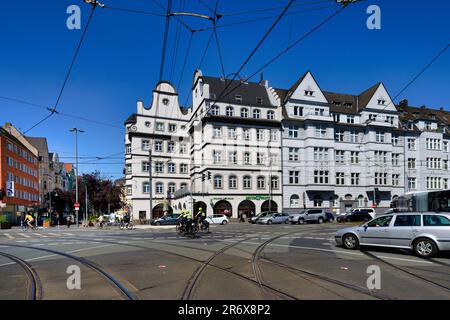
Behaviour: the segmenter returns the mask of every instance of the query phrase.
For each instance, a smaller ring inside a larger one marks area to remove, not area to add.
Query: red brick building
[[[0,127],[0,190],[2,190],[3,197],[0,201],[0,214],[6,217],[11,223],[16,223],[19,215],[35,205],[39,203],[39,162],[37,149],[32,146],[12,125],[7,124],[3,127]],[[14,188],[7,189],[7,185]]]

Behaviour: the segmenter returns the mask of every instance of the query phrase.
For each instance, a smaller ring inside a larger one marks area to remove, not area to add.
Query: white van
[[[361,212],[361,211],[365,213],[368,213],[372,218],[373,219],[375,218],[376,214],[376,213],[375,209],[371,208],[357,208],[352,211],[352,213],[357,212]]]

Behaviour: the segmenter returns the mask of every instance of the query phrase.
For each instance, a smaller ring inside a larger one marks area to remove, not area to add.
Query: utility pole
[[[153,210],[152,191],[153,187],[152,182],[152,146],[153,145],[149,144],[149,204],[150,208],[149,213],[149,219],[151,220],[153,217],[152,208]]]
[[[88,197],[87,184],[85,180],[85,217],[84,224],[85,222],[85,227],[87,227],[89,226],[88,217]]]
[[[76,171],[75,175],[76,181],[76,203],[78,203],[78,159],[78,133],[84,133],[84,131],[77,128],[74,128],[69,131],[75,133],[75,147],[76,167]],[[78,216],[79,210],[76,209],[76,222],[77,228],[79,227]]]

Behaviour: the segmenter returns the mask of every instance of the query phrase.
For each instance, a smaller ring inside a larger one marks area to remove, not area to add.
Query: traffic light
[[[208,180],[211,180],[212,179],[212,175],[211,172],[208,171]]]
[[[202,176],[202,181],[205,181],[206,179],[206,174],[203,173]]]

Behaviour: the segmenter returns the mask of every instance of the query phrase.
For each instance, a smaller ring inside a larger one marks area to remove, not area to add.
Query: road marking
[[[48,233],[48,235],[57,236],[59,236],[59,234],[53,233]]]
[[[25,243],[28,241],[24,240],[16,240],[16,242],[21,243]]]
[[[41,233],[35,233],[34,235],[41,237],[48,238],[48,236],[40,234]]]
[[[73,236],[75,234],[69,233],[60,233],[63,235]]]
[[[46,244],[39,243],[37,244],[32,244],[32,246],[43,246]]]
[[[5,233],[3,234],[10,239],[16,239],[10,235],[11,234]]]
[[[26,238],[30,238],[31,237],[22,233],[18,233],[18,235],[20,235]]]

